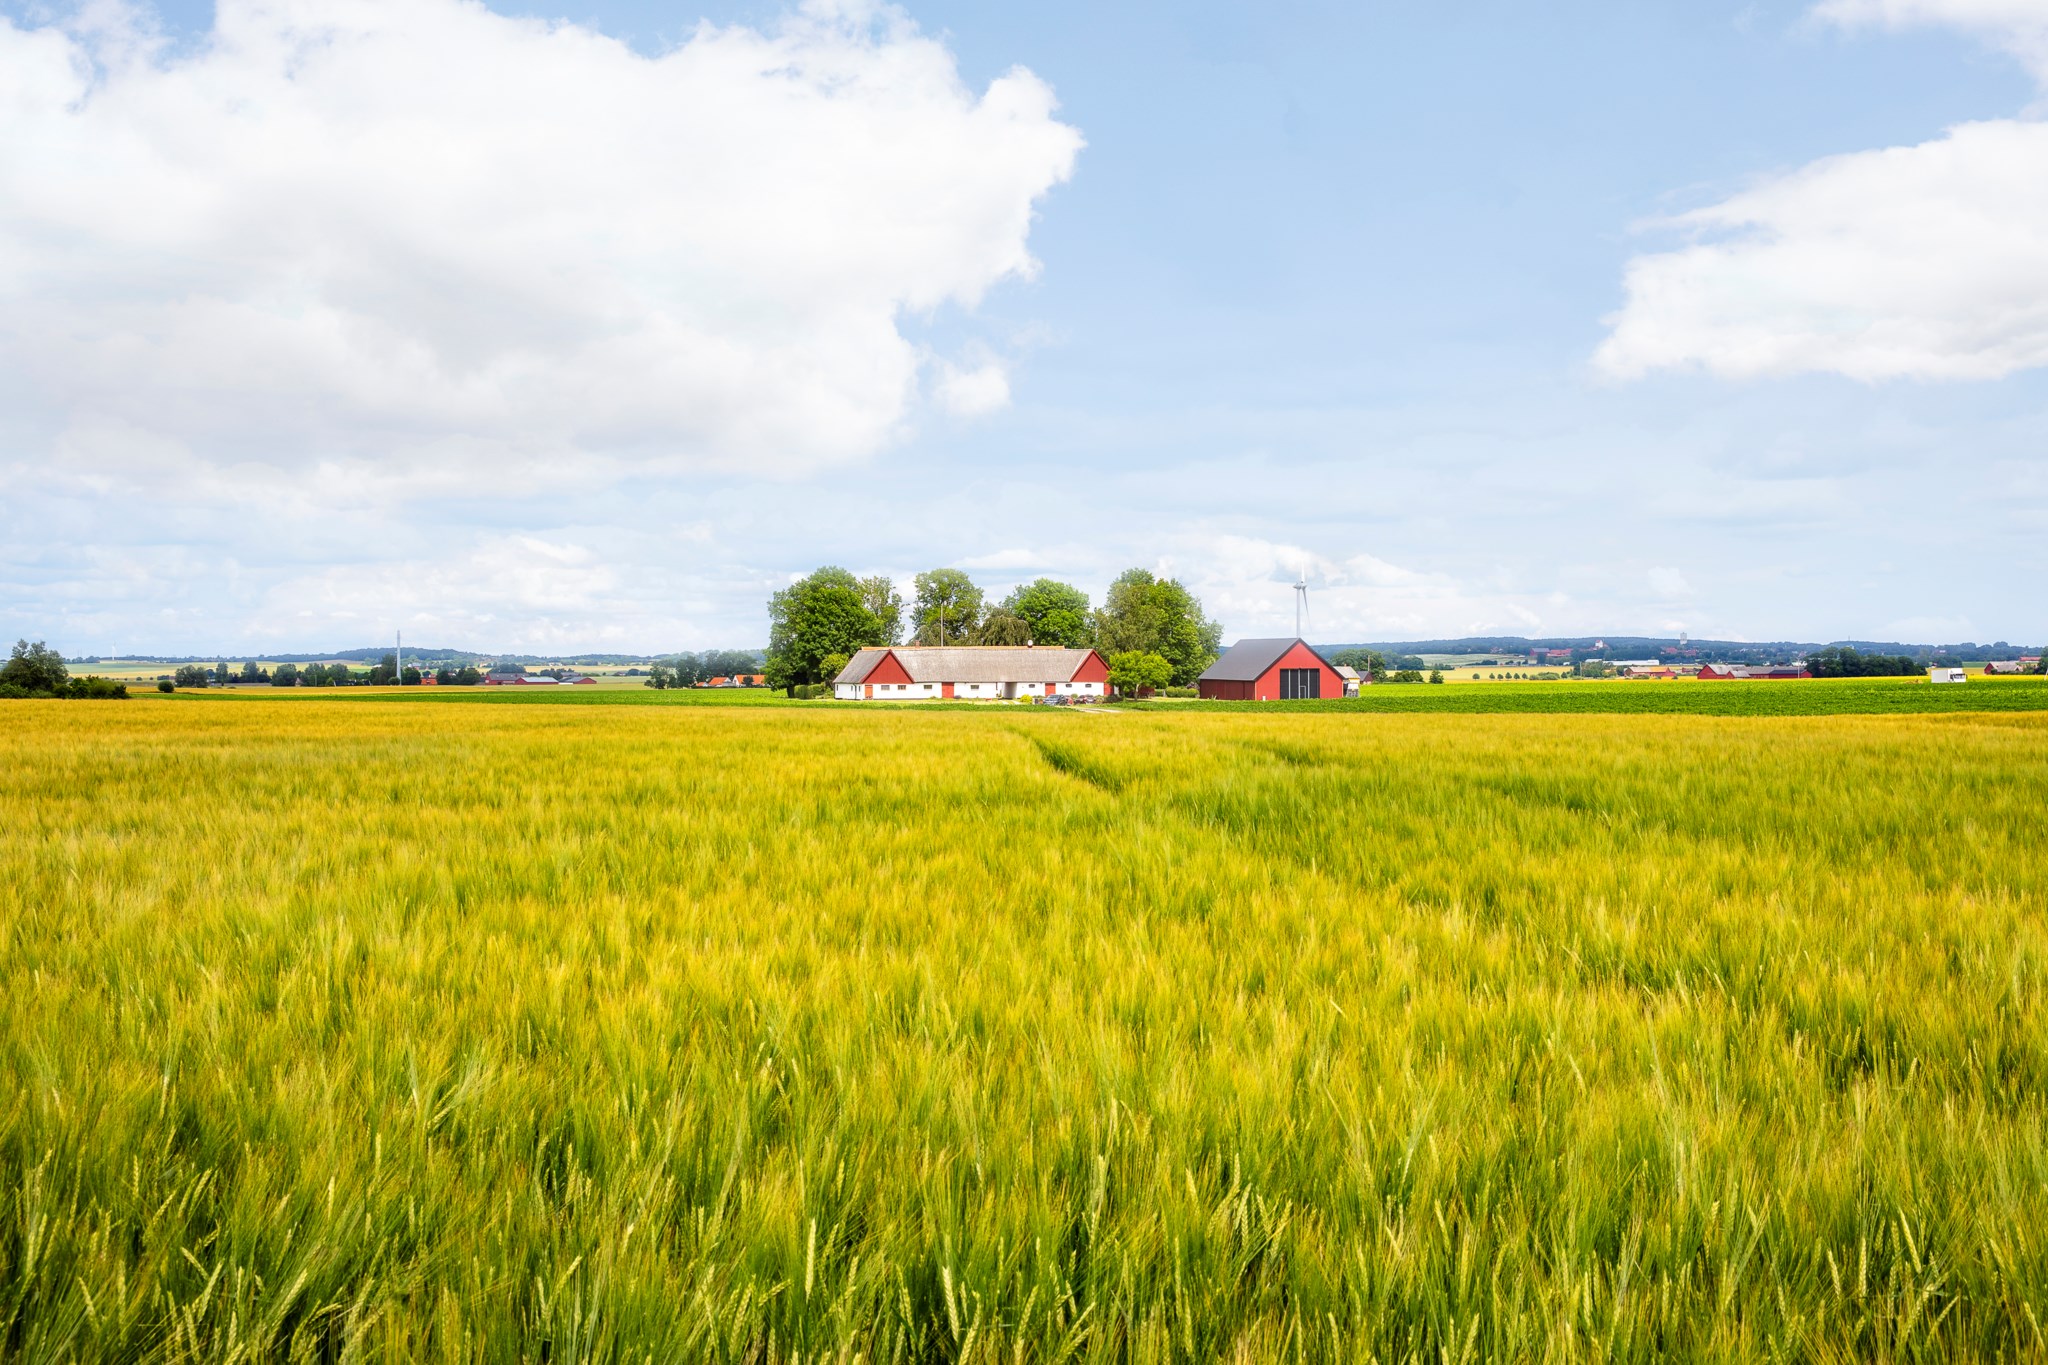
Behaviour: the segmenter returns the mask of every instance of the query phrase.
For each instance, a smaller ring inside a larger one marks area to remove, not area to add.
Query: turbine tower
[[[1296,609],[1297,617],[1296,624],[1297,638],[1303,638],[1304,625],[1308,618],[1308,586],[1306,582],[1305,570],[1302,570],[1294,588],[1296,599]]]

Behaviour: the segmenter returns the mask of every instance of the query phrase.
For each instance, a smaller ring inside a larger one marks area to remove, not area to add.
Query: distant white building
[[[1103,656],[1094,649],[1023,646],[896,646],[860,650],[834,680],[834,697],[840,700],[1014,700],[1020,698],[1058,696],[1104,698],[1109,693],[1108,668]]]
[[[1959,684],[1967,682],[1967,671],[1959,667],[1943,667],[1935,666],[1927,669],[1930,683],[1941,684]]]

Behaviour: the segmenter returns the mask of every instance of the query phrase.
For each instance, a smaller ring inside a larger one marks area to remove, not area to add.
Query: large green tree
[[[904,600],[894,581],[885,575],[875,575],[858,580],[858,588],[863,605],[877,621],[880,632],[879,644],[894,644],[900,642],[905,606]]]
[[[990,611],[983,619],[975,634],[974,643],[984,645],[1021,645],[1036,642],[1031,622],[1001,606]]]
[[[0,685],[10,685],[33,693],[53,693],[64,686],[68,679],[68,670],[60,653],[40,641],[33,643],[18,639],[4,665],[0,665]]]
[[[859,648],[886,643],[882,624],[863,602],[860,582],[846,569],[827,565],[770,597],[770,637],[765,667],[769,685],[789,690],[825,680],[824,665],[830,656],[850,654]]]
[[[1091,642],[1090,601],[1085,591],[1066,583],[1042,577],[1028,584],[1018,586],[1001,603],[1000,609],[1029,623],[1033,641],[1038,644],[1066,647],[1082,647]]]
[[[943,568],[916,575],[915,583],[915,643],[928,645],[969,643],[975,638],[983,617],[984,599],[982,591],[963,570]]]
[[[1095,613],[1095,645],[1107,655],[1131,652],[1154,653],[1167,660],[1172,670],[1171,685],[1189,686],[1221,652],[1221,625],[1205,617],[1199,600],[1178,580],[1159,578],[1144,569],[1132,569],[1119,576],[1111,585],[1102,608]]]

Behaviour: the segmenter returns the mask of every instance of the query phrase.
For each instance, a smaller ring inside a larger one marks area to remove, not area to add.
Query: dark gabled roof
[[[1261,677],[1295,646],[1306,643],[1298,638],[1262,638],[1240,640],[1199,676],[1200,680],[1251,682]]]

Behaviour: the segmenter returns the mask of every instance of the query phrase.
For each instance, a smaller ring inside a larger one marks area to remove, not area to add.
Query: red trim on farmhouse
[[[908,684],[911,680],[910,675],[894,652],[890,651],[879,660],[869,672],[865,681],[870,684]]]

